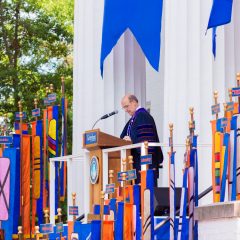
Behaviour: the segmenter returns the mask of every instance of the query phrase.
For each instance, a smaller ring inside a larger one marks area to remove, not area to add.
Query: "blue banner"
[[[147,59],[154,69],[158,71],[160,55],[160,34],[161,30],[162,8],[162,0],[151,0],[153,1],[145,0],[105,0],[103,23],[102,36],[101,56],[100,63],[101,75],[103,75],[103,64],[105,59],[112,50],[124,32],[129,29],[135,37]]]

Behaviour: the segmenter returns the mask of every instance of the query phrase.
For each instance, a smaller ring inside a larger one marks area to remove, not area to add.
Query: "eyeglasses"
[[[121,108],[125,110],[128,109],[129,105],[129,104],[124,106]]]

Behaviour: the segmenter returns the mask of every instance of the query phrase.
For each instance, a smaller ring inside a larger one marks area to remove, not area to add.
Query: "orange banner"
[[[23,195],[22,204],[22,211],[23,215],[22,217],[23,223],[22,221],[24,235],[25,234],[30,234],[30,135],[22,135],[22,147],[21,151],[22,155],[21,161],[22,169],[22,197]]]

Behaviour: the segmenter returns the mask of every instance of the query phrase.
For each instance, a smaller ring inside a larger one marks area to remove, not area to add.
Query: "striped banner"
[[[174,235],[175,227],[175,208],[176,210],[175,201],[175,152],[170,152],[169,155],[169,193],[170,211],[170,216],[169,214],[170,220],[170,240],[174,240],[175,239]]]
[[[187,204],[188,188],[187,186],[188,168],[185,168],[184,170],[183,179],[183,183],[181,191],[180,211],[179,220],[178,230],[178,234],[177,239],[180,240],[184,240],[188,238],[188,236],[184,235],[187,233],[186,229],[188,228],[187,224]],[[185,159],[186,157],[186,152],[184,157]]]
[[[188,172],[188,192],[189,200],[188,198],[189,206],[189,240],[193,240],[194,238],[194,197],[194,169],[193,167],[189,167]]]
[[[224,202],[225,198],[225,193],[227,177],[228,160],[229,154],[228,147],[229,149],[229,139],[230,135],[227,133],[225,133],[224,136],[223,150],[224,158],[223,168],[222,175],[221,188],[220,201],[223,202]]]

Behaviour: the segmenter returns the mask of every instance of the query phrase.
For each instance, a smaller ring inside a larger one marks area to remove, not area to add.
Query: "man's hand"
[[[131,140],[130,136],[125,136],[123,139],[127,141],[131,141]]]

